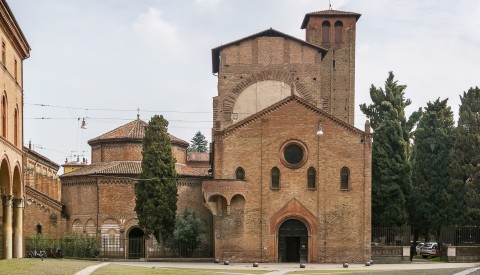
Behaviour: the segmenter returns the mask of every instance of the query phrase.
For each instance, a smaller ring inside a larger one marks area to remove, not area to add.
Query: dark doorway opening
[[[139,228],[133,228],[129,233],[128,238],[129,236],[129,239],[128,258],[134,259],[137,258],[144,258],[144,231]]]
[[[300,237],[286,237],[286,254],[285,256],[286,262],[299,262],[300,260]]]
[[[278,248],[279,262],[308,262],[308,231],[305,225],[300,221],[295,219],[291,219],[284,222],[280,227],[278,235]]]

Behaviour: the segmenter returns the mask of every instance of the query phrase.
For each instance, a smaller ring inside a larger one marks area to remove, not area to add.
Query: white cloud
[[[179,34],[177,26],[165,20],[161,16],[161,11],[151,6],[146,13],[140,14],[132,25],[133,30],[135,31],[146,44],[146,46],[153,49],[162,50],[171,53],[179,52],[183,44]]]

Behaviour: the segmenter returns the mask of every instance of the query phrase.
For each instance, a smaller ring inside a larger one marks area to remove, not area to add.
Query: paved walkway
[[[106,265],[111,264],[109,263],[101,263],[101,264],[90,266],[74,274],[77,275],[88,275],[90,274],[97,269]]]
[[[470,269],[458,274],[466,275],[474,271],[480,270],[480,263],[447,263],[417,262],[411,263],[387,264],[375,264],[370,266],[366,266],[362,264],[350,264],[348,268],[343,268],[342,264],[306,264],[306,268],[300,268],[300,265],[295,263],[259,263],[259,267],[255,267],[250,263],[232,263],[229,265],[210,263],[194,263],[172,262],[109,262],[115,264],[155,268],[184,268],[207,269],[217,269],[266,270],[271,271],[265,275],[278,275],[285,274],[289,272],[305,270],[316,270],[343,271],[347,270],[368,272],[369,271],[418,270],[439,269],[456,268],[460,268]],[[94,270],[110,263],[103,263],[88,267],[75,275],[86,275],[91,274]]]

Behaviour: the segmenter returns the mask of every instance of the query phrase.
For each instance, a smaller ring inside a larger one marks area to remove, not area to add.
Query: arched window
[[[350,172],[348,168],[347,167],[343,167],[340,172],[341,180],[341,189],[344,190],[348,190],[350,188],[349,183],[349,176]]]
[[[342,42],[343,32],[343,23],[341,21],[337,21],[334,26],[335,28],[335,43]]]
[[[37,224],[35,230],[36,228],[36,233],[38,234],[42,234],[42,226],[39,224]]]
[[[242,167],[238,167],[236,170],[235,175],[237,180],[245,180],[245,172],[243,168]]]
[[[271,170],[271,188],[274,189],[280,189],[280,171],[277,167],[273,167]]]
[[[329,21],[324,21],[322,24],[322,42],[330,42],[330,26],[331,26]]]
[[[307,188],[310,189],[315,189],[316,187],[316,172],[315,168],[311,167],[307,170]]]
[[[17,146],[18,146],[18,128],[19,124],[18,117],[18,110],[19,109],[15,108],[14,113],[14,145]]]
[[[7,99],[5,95],[2,98],[1,109],[2,107],[2,136],[6,138],[7,134]]]

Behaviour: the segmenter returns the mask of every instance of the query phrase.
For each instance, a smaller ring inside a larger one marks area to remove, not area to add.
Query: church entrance
[[[144,258],[144,231],[137,227],[132,229],[131,229],[128,236],[128,258],[132,259],[139,258]]]
[[[284,222],[280,227],[278,234],[278,248],[279,262],[308,262],[308,231],[305,225],[301,221],[294,219],[289,219]]]

